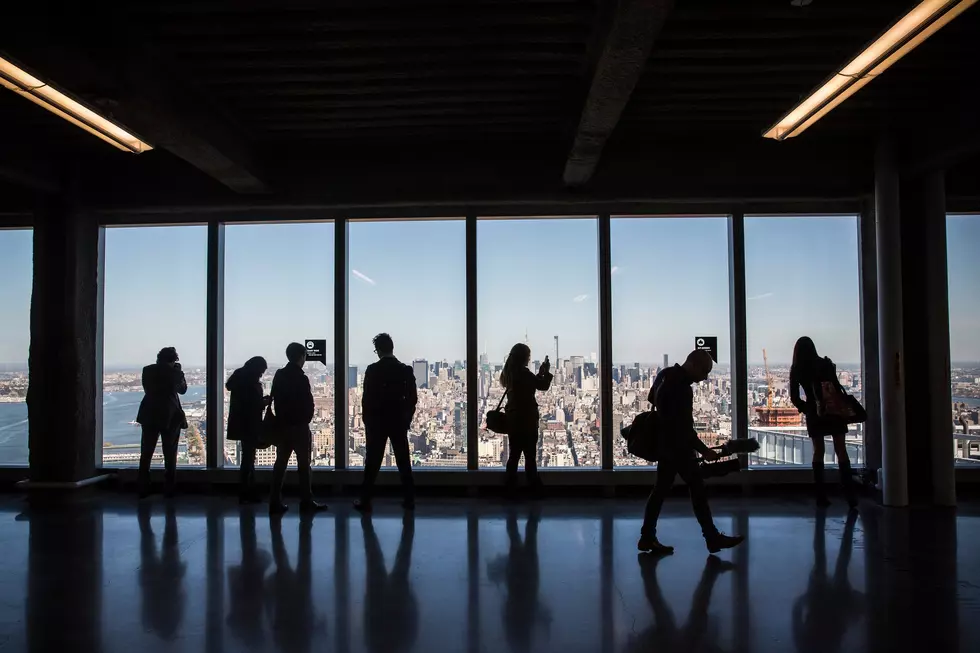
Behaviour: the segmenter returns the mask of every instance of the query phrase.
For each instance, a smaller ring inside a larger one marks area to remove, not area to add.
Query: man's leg
[[[645,509],[643,523],[641,530],[641,538],[656,538],[657,525],[663,504],[672,487],[676,473],[676,468],[672,459],[665,456],[658,462],[656,483],[648,498]]]
[[[369,508],[373,495],[373,488],[384,457],[384,453],[387,442],[386,432],[370,429],[366,434],[366,445],[364,475],[362,480],[361,495],[361,505]]]
[[[407,432],[400,429],[391,433],[390,438],[391,443],[397,466],[400,474],[404,500],[406,507],[414,504],[415,497],[413,476],[411,462],[411,456],[407,436]]]
[[[310,430],[306,425],[301,427],[297,427],[293,435],[294,440],[293,444],[293,448],[296,454],[298,475],[299,475],[300,494],[302,502],[311,502],[313,498],[311,480],[312,436]]]
[[[148,494],[150,487],[150,466],[152,458],[159,436],[159,431],[155,428],[151,428],[147,426],[142,427],[140,458],[138,477],[138,490],[141,495]]]
[[[276,458],[273,469],[273,475],[270,493],[270,508],[277,509],[282,505],[281,493],[284,480],[289,459],[292,453],[292,446],[291,439],[288,434],[284,434],[276,448]]]
[[[705,539],[716,536],[718,532],[714,524],[707,498],[706,491],[701,473],[696,460],[692,457],[686,457],[676,463],[678,473],[688,486],[695,515],[700,525]]]
[[[175,483],[177,453],[180,431],[179,429],[162,432],[162,444],[165,466],[165,491],[169,494],[174,492]]]

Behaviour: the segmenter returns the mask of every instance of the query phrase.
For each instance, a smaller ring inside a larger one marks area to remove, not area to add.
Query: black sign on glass
[[[695,348],[698,350],[703,350],[708,352],[715,363],[718,363],[718,346],[717,344],[718,338],[714,336],[699,336],[695,338]]]
[[[306,353],[306,362],[318,362],[326,364],[326,339],[305,339]]]

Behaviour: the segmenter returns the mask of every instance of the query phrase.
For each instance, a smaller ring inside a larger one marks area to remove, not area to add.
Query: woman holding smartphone
[[[538,406],[535,397],[535,392],[548,390],[553,377],[550,371],[550,362],[547,356],[536,375],[527,368],[530,361],[531,353],[529,347],[521,342],[513,346],[506,360],[500,377],[501,385],[506,389],[507,399],[506,411],[510,450],[506,467],[508,487],[513,490],[517,484],[517,474],[521,456],[523,453],[528,484],[532,489],[540,486],[536,465],[539,417]]]

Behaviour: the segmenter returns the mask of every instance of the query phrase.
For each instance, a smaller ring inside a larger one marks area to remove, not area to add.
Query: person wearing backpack
[[[390,440],[401,479],[403,494],[403,507],[408,511],[415,507],[414,487],[408,438],[408,432],[418,401],[416,380],[411,366],[401,363],[393,354],[394,345],[391,337],[385,332],[374,337],[373,342],[379,360],[366,368],[363,386],[362,411],[366,434],[365,466],[360,499],[353,507],[362,512],[371,512],[374,484],[381,466],[386,446]]]

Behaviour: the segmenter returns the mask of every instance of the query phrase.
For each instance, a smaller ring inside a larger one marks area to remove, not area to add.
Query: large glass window
[[[268,395],[275,372],[286,364],[285,349],[292,342],[306,343],[310,340],[325,340],[326,363],[307,361],[305,368],[314,395],[315,413],[311,427],[314,443],[313,465],[333,467],[335,450],[333,345],[334,341],[334,223],[319,223],[226,225],[225,230],[225,256],[224,373],[226,378],[252,356],[263,356],[269,367],[261,380]],[[226,440],[224,444],[225,463],[232,466],[240,464],[240,442]],[[275,446],[257,452],[256,465],[271,466],[275,460]],[[229,403],[226,389],[224,407],[226,417]],[[290,465],[296,465],[295,454],[290,459]]]
[[[593,218],[538,219],[480,219],[478,227],[478,334],[480,348],[480,413],[479,459],[481,467],[500,467],[507,461],[509,440],[484,428],[486,411],[494,408],[503,394],[498,377],[510,348],[517,343],[527,343],[531,350],[531,368],[534,372],[547,355],[551,358],[554,380],[549,391],[536,393],[539,412],[538,467],[600,467],[598,354],[599,349],[597,220]]]
[[[396,221],[356,221],[349,223],[349,344],[347,382],[349,397],[349,467],[364,466],[365,433],[360,409],[365,368],[378,359],[371,339],[385,331],[393,337],[396,357],[413,367],[420,400],[409,432],[410,448],[414,466],[466,468],[466,338],[465,220],[400,220]],[[383,465],[395,465],[390,444]]]
[[[683,361],[696,346],[696,338],[717,339],[717,362],[709,379],[695,387],[695,424],[702,439],[710,446],[726,442],[732,435],[731,405],[729,279],[728,256],[728,221],[726,217],[614,217],[611,222],[613,360],[613,428],[615,465],[648,465],[646,461],[630,455],[619,433],[622,426],[630,423],[637,414],[650,408],[647,398],[653,379],[661,368]]]
[[[140,427],[135,421],[142,396],[141,371],[144,366],[155,362],[157,353],[162,347],[176,347],[189,389],[180,399],[188,421],[188,428],[181,431],[178,450],[178,464],[203,466],[206,461],[206,377],[207,227],[195,226],[107,228],[105,236],[103,378],[103,463],[109,465],[136,465],[139,459]],[[153,459],[153,466],[163,466],[162,449],[158,446]]]
[[[805,419],[790,402],[789,373],[795,343],[801,335],[812,338],[820,355],[834,360],[842,386],[863,403],[863,376],[861,366],[858,243],[857,216],[811,217],[774,217],[746,217],[745,224],[746,289],[749,435],[759,440],[762,449],[750,457],[750,463],[760,465],[810,465],[812,457],[812,446],[806,431]],[[852,425],[847,438],[851,464],[862,464],[864,460],[863,425]],[[833,447],[827,446],[825,462],[836,463]]]
[[[30,315],[33,273],[33,235],[30,229],[0,230],[0,302],[3,317],[0,321],[0,465],[20,465],[28,463],[28,419],[26,401],[28,382],[28,360],[30,340]]]
[[[947,219],[947,253],[949,300],[952,418],[956,463],[961,464],[980,464],[980,371],[980,317],[980,261],[977,256],[980,246],[980,215],[949,215]]]

